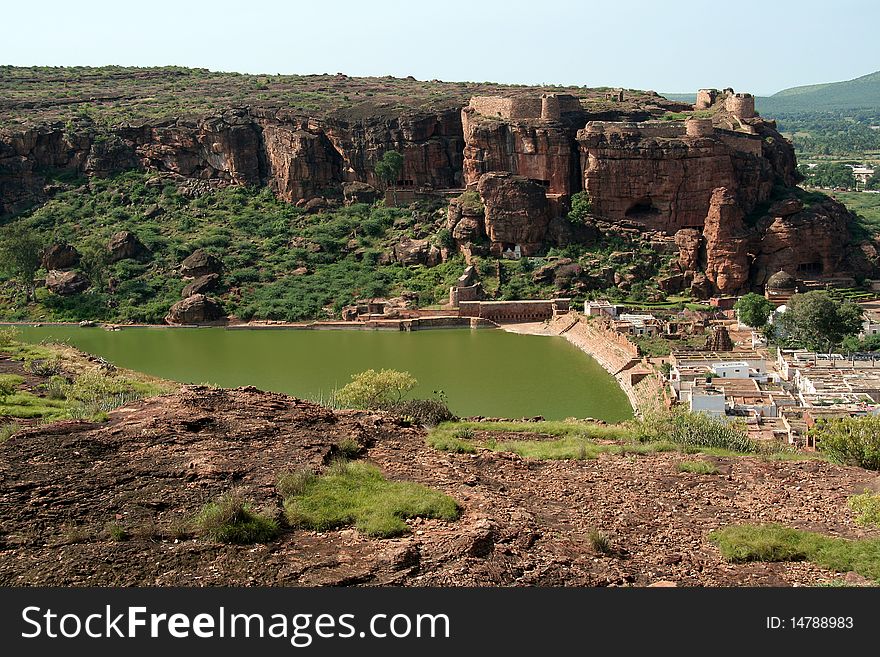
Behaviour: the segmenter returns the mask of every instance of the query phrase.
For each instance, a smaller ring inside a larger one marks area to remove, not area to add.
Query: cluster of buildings
[[[813,447],[806,432],[819,419],[832,417],[880,415],[880,357],[832,354],[818,354],[802,350],[780,349],[776,358],[771,360],[761,352],[752,350],[737,350],[725,352],[673,352],[670,361],[669,383],[676,399],[691,410],[719,418],[741,419],[746,423],[750,437],[757,440],[777,439],[806,448]]]

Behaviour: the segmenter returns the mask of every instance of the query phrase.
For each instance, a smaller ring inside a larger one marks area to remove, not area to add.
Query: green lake
[[[592,417],[614,422],[633,417],[629,402],[615,380],[595,361],[562,338],[513,334],[498,330],[453,329],[406,332],[346,330],[228,330],[221,328],[134,328],[117,331],[69,326],[22,327],[22,338],[30,342],[51,341],[64,342],[121,366],[185,383],[207,383],[227,387],[248,385],[310,399],[326,398],[333,389],[348,383],[352,374],[368,369],[392,368],[411,372],[419,381],[415,396],[430,397],[435,390],[445,391],[451,411],[461,416],[476,415],[514,418],[541,415],[548,419]]]

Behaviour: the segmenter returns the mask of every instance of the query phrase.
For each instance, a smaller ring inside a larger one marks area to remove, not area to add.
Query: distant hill
[[[805,112],[851,110],[873,110],[880,111],[880,70],[848,81],[818,84],[788,88],[768,97],[756,97],[756,109],[765,116],[772,117],[777,114],[800,113]],[[661,94],[670,100],[688,103],[695,103],[696,93],[665,93]]]
[[[782,90],[769,97],[758,97],[756,104],[758,111],[771,116],[777,113],[784,113],[809,111],[854,110],[880,110],[880,70],[848,81],[801,86]]]

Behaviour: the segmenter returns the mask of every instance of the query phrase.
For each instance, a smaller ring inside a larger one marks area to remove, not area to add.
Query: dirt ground
[[[425,446],[425,431],[388,416],[363,412],[335,412],[311,403],[250,388],[226,390],[189,385],[174,393],[113,411],[109,424],[68,421],[24,430],[0,446],[0,585],[196,585],[619,586],[671,581],[680,586],[768,586],[813,585],[844,577],[809,563],[728,564],[706,537],[709,530],[735,523],[775,522],[852,538],[880,533],[855,526],[845,501],[849,495],[880,487],[876,473],[814,461],[785,462],[743,457],[713,459],[721,474],[703,475],[677,472],[677,462],[695,457],[668,452],[645,456],[605,454],[593,461],[535,461],[504,453],[450,454]],[[459,521],[411,520],[412,533],[398,539],[373,539],[351,528],[325,532],[288,530],[268,545],[234,546],[212,543],[188,533],[189,521],[208,500],[238,486],[255,505],[281,518],[281,500],[273,487],[280,473],[304,466],[319,469],[333,458],[338,443],[350,437],[364,447],[361,457],[378,465],[389,478],[415,481],[452,495],[464,509]],[[591,529],[607,534],[614,550],[609,554],[596,553],[589,538]],[[112,523],[130,532],[129,540],[113,541],[107,527]],[[848,575],[847,583],[866,583],[860,577]]]

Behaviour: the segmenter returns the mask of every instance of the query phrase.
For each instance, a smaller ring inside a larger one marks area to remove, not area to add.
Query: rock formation
[[[80,255],[76,248],[66,243],[56,243],[49,246],[44,253],[42,259],[42,267],[47,270],[66,270],[74,267],[78,265],[80,260]]]
[[[216,273],[210,273],[199,277],[187,284],[183,289],[181,295],[184,299],[200,294],[205,294],[217,290],[220,286],[220,276]]]
[[[196,278],[206,276],[210,274],[219,274],[222,270],[222,264],[219,259],[201,249],[198,249],[181,262],[180,271],[183,276]]]
[[[501,172],[486,173],[480,178],[477,189],[485,207],[485,229],[490,242],[490,251],[499,257],[505,250],[519,246],[523,255],[532,255],[538,251],[543,244],[550,218],[544,187],[525,177]]]
[[[218,303],[203,294],[195,294],[174,304],[165,318],[166,324],[200,324],[219,321],[225,319],[225,313]]]
[[[111,262],[116,262],[126,259],[132,259],[139,260],[144,259],[149,256],[149,252],[136,235],[128,231],[121,231],[112,235],[107,245]]]
[[[46,277],[45,283],[46,287],[49,291],[62,296],[68,296],[80,293],[84,291],[90,287],[90,280],[83,274],[76,271],[66,271],[50,270]]]
[[[404,239],[393,247],[394,259],[398,262],[405,265],[424,265],[430,267],[440,264],[441,260],[441,253],[439,248],[434,245],[428,240]]]
[[[749,257],[748,252],[749,240],[743,221],[743,212],[730,190],[722,187],[714,190],[711,198],[709,211],[705,221],[704,234],[706,253],[705,275],[716,291],[722,294],[733,294],[747,287],[749,279]]]

